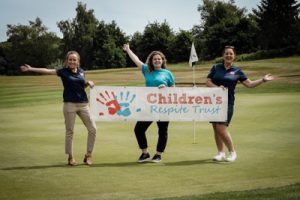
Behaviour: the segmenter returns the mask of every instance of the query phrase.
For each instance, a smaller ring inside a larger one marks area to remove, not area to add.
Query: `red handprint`
[[[109,95],[108,91],[105,91],[106,96],[102,95],[104,94],[100,92],[99,95],[100,95],[102,99],[96,98],[96,100],[102,104],[107,106],[109,114],[112,115],[116,114],[120,109],[120,106],[118,102],[115,97],[114,93],[112,91],[111,93],[111,97],[110,94]],[[103,113],[99,113],[99,115],[103,115]]]

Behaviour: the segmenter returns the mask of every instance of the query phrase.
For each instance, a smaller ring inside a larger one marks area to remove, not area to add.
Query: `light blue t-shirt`
[[[145,83],[147,87],[157,87],[162,84],[168,87],[169,87],[175,84],[174,78],[172,73],[169,70],[165,69],[154,70],[151,72],[148,71],[148,66],[145,64],[143,64],[142,67],[142,72],[145,78]]]

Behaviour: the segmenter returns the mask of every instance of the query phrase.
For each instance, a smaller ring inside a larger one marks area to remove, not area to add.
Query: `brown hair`
[[[64,63],[65,67],[69,68],[68,67],[68,63],[67,65],[68,61],[68,59],[71,54],[75,54],[77,56],[78,60],[78,64],[77,68],[79,68],[80,64],[80,56],[78,52],[76,51],[68,51],[65,57],[65,59]]]
[[[151,73],[154,69],[154,65],[153,67],[152,61],[154,56],[157,55],[161,56],[163,62],[161,68],[166,69],[166,63],[167,61],[165,56],[162,52],[158,51],[152,51],[148,56],[146,62],[146,63],[148,66],[149,73],[150,71]]]

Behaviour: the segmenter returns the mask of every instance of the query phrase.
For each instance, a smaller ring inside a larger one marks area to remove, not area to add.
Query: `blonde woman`
[[[75,51],[70,51],[66,54],[65,63],[65,67],[60,69],[35,68],[27,64],[20,66],[21,72],[33,72],[48,75],[56,75],[60,77],[62,81],[64,87],[63,96],[63,111],[65,122],[66,133],[65,138],[65,152],[68,156],[68,165],[73,166],[78,165],[73,155],[73,141],[74,127],[76,115],[78,115],[88,130],[87,149],[83,162],[87,165],[91,165],[92,161],[91,159],[95,141],[96,135],[96,127],[95,123],[91,118],[88,105],[88,98],[85,89],[88,85],[91,88],[95,87],[93,81],[86,81],[84,75],[84,71],[80,67],[80,58],[79,54]]]

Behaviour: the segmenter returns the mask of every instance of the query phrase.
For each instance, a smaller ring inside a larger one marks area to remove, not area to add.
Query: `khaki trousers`
[[[94,147],[96,135],[96,126],[95,121],[91,119],[90,113],[89,110],[88,103],[77,103],[65,102],[63,105],[63,110],[65,121],[66,134],[65,137],[65,153],[71,155],[73,155],[73,139],[75,120],[77,114],[79,116],[86,127],[88,131],[87,148],[87,152],[92,153]]]

